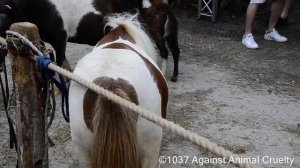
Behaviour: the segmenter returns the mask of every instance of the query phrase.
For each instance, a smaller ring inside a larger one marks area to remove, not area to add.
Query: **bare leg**
[[[252,3],[250,4],[249,5],[247,9],[246,18],[245,36],[246,35],[252,33],[252,26],[257,12],[259,4]]]
[[[290,9],[294,1],[295,0],[285,0],[284,6],[280,16],[282,19],[286,19]]]
[[[275,27],[282,11],[284,3],[284,0],[276,0],[272,2],[271,10],[271,14],[268,27],[267,32],[271,32]]]

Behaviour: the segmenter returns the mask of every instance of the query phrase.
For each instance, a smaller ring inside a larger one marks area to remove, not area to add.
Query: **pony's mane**
[[[112,27],[113,29],[118,27],[119,26],[123,26],[126,30],[129,35],[133,38],[136,43],[136,45],[144,50],[152,59],[156,64],[157,58],[157,52],[156,52],[154,44],[152,40],[146,32],[142,25],[141,24],[138,20],[138,15],[139,13],[134,14],[126,13],[117,13],[119,14],[114,14],[104,17],[107,22],[107,23],[105,27],[108,26]]]

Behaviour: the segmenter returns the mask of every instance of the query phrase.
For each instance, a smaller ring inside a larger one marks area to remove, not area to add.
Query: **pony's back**
[[[137,14],[123,13],[120,13],[116,14],[109,15],[105,18],[107,22],[106,26],[110,26],[113,28],[120,27],[118,26],[123,26],[128,34],[134,39],[135,43],[135,45],[144,50],[151,58],[154,62],[156,65],[157,57],[157,52],[156,52],[154,43],[148,34],[146,30],[139,21],[138,18],[138,12]]]

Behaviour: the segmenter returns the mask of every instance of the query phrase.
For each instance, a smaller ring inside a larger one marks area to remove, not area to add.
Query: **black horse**
[[[6,8],[6,10],[1,10],[1,15],[2,15],[0,23],[1,31],[0,33],[2,37],[5,35],[5,31],[9,28],[12,23],[17,22],[21,22],[26,21],[31,22],[37,25],[39,29],[42,39],[48,42],[52,45],[56,52],[57,56],[57,64],[62,65],[65,58],[65,51],[66,45],[67,33],[64,29],[63,25],[63,21],[56,10],[53,4],[48,1],[44,0],[39,1],[35,0],[28,1],[20,0],[18,1],[10,1],[2,6],[2,8]],[[4,22],[1,21],[4,20]]]
[[[163,58],[162,65],[162,71],[165,75],[167,61],[168,57],[168,48],[170,49],[172,54],[174,63],[173,74],[171,80],[173,82],[177,81],[178,71],[178,67],[179,57],[180,51],[178,43],[178,23],[176,18],[171,8],[168,4],[162,3],[154,4],[153,2],[153,5],[148,8],[144,8],[142,13],[142,17],[147,26],[149,30],[150,34],[155,42],[160,52],[161,57]]]
[[[176,19],[169,8],[166,10],[152,10],[157,12],[162,11],[160,15],[164,18],[159,29],[147,20],[151,17],[156,17],[152,14],[149,14],[148,9],[143,9],[143,2],[148,0],[66,0],[62,1],[60,0],[10,0],[0,6],[0,35],[4,37],[5,35],[5,31],[8,30],[11,24],[17,22],[30,22],[36,24],[39,29],[41,39],[51,44],[56,52],[57,63],[60,67],[64,64],[67,67],[65,56],[66,44],[67,41],[76,43],[94,45],[104,36],[104,30],[105,25],[104,16],[109,13],[124,12],[133,11],[137,10],[141,12],[146,24],[148,24],[149,30],[157,45],[162,57],[166,59],[168,54],[164,42],[166,38],[167,43],[174,40],[177,42],[170,46],[174,59],[174,71],[172,81],[176,81],[178,73],[178,63],[179,51],[177,41],[177,31],[178,31]],[[165,32],[174,32],[175,38],[169,39],[172,37],[165,38],[166,34]],[[164,27],[168,27],[168,31],[161,29]],[[157,35],[156,31],[160,31]]]

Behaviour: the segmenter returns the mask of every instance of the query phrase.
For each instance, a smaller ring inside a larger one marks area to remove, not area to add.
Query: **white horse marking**
[[[102,13],[98,11],[92,5],[93,0],[70,0],[72,1],[64,0],[50,0],[55,6],[59,13],[60,13],[64,23],[64,27],[67,32],[69,36],[73,36],[76,32],[76,29],[82,17],[88,13],[93,12],[91,13],[100,14]]]

